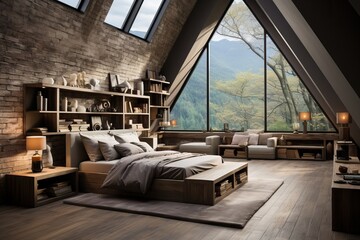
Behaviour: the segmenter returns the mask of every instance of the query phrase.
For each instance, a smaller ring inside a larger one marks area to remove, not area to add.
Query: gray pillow
[[[91,161],[96,161],[103,160],[104,158],[99,147],[99,145],[98,141],[108,141],[112,138],[111,136],[107,134],[91,135],[87,135],[80,133],[81,139],[83,143],[85,149],[87,153],[90,160]]]
[[[123,157],[135,154],[142,153],[145,151],[141,148],[133,144],[129,143],[120,143],[116,145],[114,145],[115,150]]]
[[[143,142],[139,141],[141,142],[131,142],[131,144],[133,144],[143,149],[144,152],[153,152],[154,150],[147,142]]]
[[[112,135],[116,138],[114,139],[120,143],[125,143],[136,142],[140,142],[139,138],[136,132],[128,132],[130,133],[113,134]]]
[[[100,149],[101,152],[106,161],[109,161],[121,158],[121,155],[118,153],[114,147],[114,145],[120,144],[114,139],[116,138],[112,137],[112,139],[107,141],[98,141]]]

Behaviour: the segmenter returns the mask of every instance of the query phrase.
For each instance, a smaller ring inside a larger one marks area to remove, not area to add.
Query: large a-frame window
[[[309,111],[312,115],[312,119],[308,124],[309,131],[322,132],[335,131],[333,127],[287,61],[242,0],[235,0],[225,16],[209,44],[207,46],[171,111],[171,118],[177,119],[177,125],[176,130],[208,130],[219,131],[223,130],[224,123],[228,123],[231,130],[263,129],[267,131],[293,131],[293,125],[301,125],[298,118],[298,113],[302,111]]]

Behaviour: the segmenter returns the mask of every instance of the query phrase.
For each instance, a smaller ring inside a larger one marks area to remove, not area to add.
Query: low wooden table
[[[11,173],[6,175],[7,192],[9,196],[10,203],[22,206],[31,207],[35,207],[74,195],[78,192],[78,168],[62,167],[58,166],[53,169],[45,168],[40,173],[34,173],[30,170]],[[68,186],[57,187],[57,184],[68,183]],[[54,190],[53,194],[51,195],[46,194],[48,190]]]
[[[158,145],[156,149],[157,151],[172,150],[178,150],[178,145]]]
[[[232,145],[220,145],[218,146],[219,154],[220,156],[225,157],[243,158],[247,159],[247,148],[246,146]],[[225,154],[225,150],[233,150],[233,155],[231,156],[226,156]]]
[[[199,204],[214,205],[220,201],[234,191],[239,188],[248,181],[248,163],[230,162],[225,162],[225,163],[208,170],[192,176],[185,179],[185,197],[186,202]],[[225,190],[220,190],[223,186]]]

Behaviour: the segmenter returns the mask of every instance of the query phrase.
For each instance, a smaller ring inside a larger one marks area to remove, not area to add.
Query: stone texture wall
[[[31,156],[25,151],[25,139],[23,131],[23,84],[40,82],[44,77],[50,77],[57,78],[63,75],[68,78],[71,73],[85,71],[88,79],[95,78],[101,80],[101,89],[108,90],[108,83],[106,77],[108,73],[114,73],[125,79],[136,79],[144,77],[146,69],[160,69],[196,1],[176,0],[171,0],[168,8],[153,38],[150,43],[136,37],[124,33],[115,28],[103,22],[113,0],[91,1],[85,13],[79,12],[54,0],[0,0],[0,143],[0,196],[4,196],[4,174],[15,171],[29,169]],[[57,145],[54,151],[62,151],[59,156],[65,156],[63,149]],[[59,139],[51,140],[57,143]]]

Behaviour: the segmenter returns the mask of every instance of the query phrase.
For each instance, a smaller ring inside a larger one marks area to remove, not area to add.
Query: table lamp
[[[311,113],[309,112],[299,112],[299,118],[302,122],[303,120],[303,134],[307,134],[307,121],[311,120]]]
[[[337,113],[336,114],[336,123],[339,124],[340,124],[339,131],[339,139],[342,140],[348,140],[350,136],[350,132],[348,124],[350,121],[350,116],[348,112],[339,112]]]
[[[35,152],[33,156],[32,157],[32,172],[36,173],[37,172],[41,172],[43,168],[42,157],[38,152],[40,150],[45,150],[46,148],[46,137],[44,136],[27,136],[26,139],[26,149],[29,150],[35,150]]]

